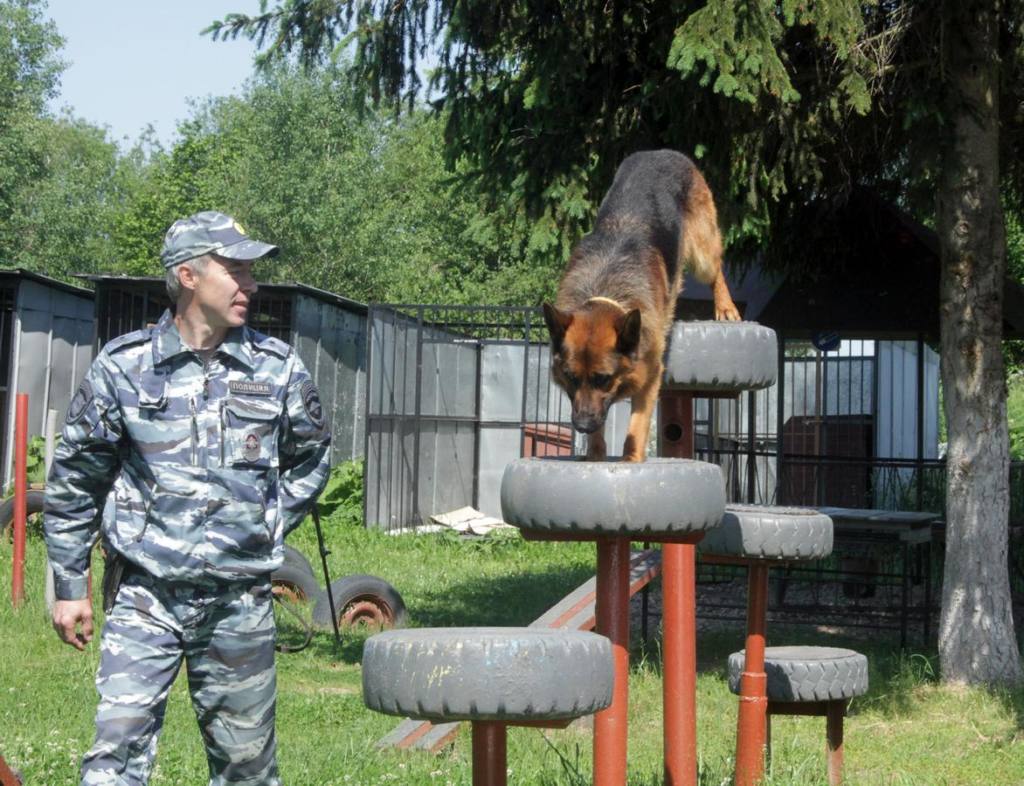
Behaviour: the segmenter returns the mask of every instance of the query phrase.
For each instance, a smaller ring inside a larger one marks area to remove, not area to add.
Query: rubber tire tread
[[[317,574],[313,567],[311,562],[304,553],[293,547],[286,544],[284,546],[284,556],[283,565],[288,566],[292,566],[298,569],[303,570],[310,575],[315,577]]]
[[[709,532],[697,546],[700,553],[780,560],[816,560],[829,556],[833,547],[833,522],[828,516],[814,510],[802,508],[746,505],[727,505],[719,526]]]
[[[317,600],[322,590],[314,575],[302,567],[287,564],[283,564],[281,567],[271,573],[271,584],[282,584],[295,589],[302,595],[304,600],[308,602],[313,602]]]
[[[406,605],[401,595],[395,587],[380,577],[366,574],[354,574],[338,578],[330,583],[335,607],[340,619],[346,606],[360,597],[373,597],[376,601],[385,605],[390,609],[393,620],[393,627],[399,628],[404,625],[407,617]],[[332,627],[330,602],[326,588],[318,592],[312,615],[313,625],[325,629]]]
[[[642,463],[598,462],[556,458],[522,458],[511,462],[505,467],[501,487],[501,503],[504,521],[525,529],[558,532],[577,532],[638,535],[683,534],[707,530],[717,525],[726,506],[725,486],[721,468],[711,463],[683,459],[651,458]]]
[[[801,702],[849,699],[866,693],[868,689],[868,665],[867,656],[852,650],[839,648],[807,646],[771,647],[765,649],[765,672],[767,676],[767,696],[769,700],[781,702]],[[744,668],[745,650],[730,654],[728,661],[728,676],[730,691],[739,694],[740,677]]]
[[[14,494],[0,503],[0,533],[5,537],[9,537],[13,531],[14,515]],[[38,489],[28,489],[26,493],[26,516],[43,512],[44,508],[45,491]]]
[[[771,387],[776,381],[778,358],[778,341],[774,330],[754,322],[702,321],[675,321],[672,326],[666,358],[666,386],[672,389],[734,393]]]
[[[435,721],[478,720],[512,721],[570,719],[590,714],[610,705],[614,679],[611,646],[607,638],[590,632],[531,628],[440,628],[390,631],[369,638],[364,645],[362,665],[364,701],[369,708],[383,713]]]

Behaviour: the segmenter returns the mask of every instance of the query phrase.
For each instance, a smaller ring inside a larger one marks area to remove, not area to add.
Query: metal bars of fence
[[[577,447],[564,394],[550,382],[547,332],[538,309],[513,307],[403,305],[393,306],[373,305],[368,312],[366,471],[364,486],[364,510],[366,525],[392,530],[421,525],[433,514],[449,512],[466,506],[500,517],[499,492],[501,475],[508,460],[523,455],[573,455]]]

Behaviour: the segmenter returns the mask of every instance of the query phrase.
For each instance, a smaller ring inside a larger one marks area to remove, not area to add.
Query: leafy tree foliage
[[[261,76],[239,97],[213,99],[195,109],[193,116],[179,128],[180,138],[170,152],[156,155],[145,169],[125,211],[116,219],[114,236],[124,272],[152,274],[164,230],[174,218],[202,209],[219,209],[236,216],[254,234],[272,239],[282,248],[282,256],[263,265],[260,275],[266,279],[299,281],[360,300],[416,302],[515,302],[539,297],[534,276],[520,282],[517,248],[527,242],[503,225],[480,221],[480,204],[476,195],[461,188],[444,167],[439,120],[420,112],[399,119],[367,109],[355,112],[339,69],[329,67],[309,74],[283,66]]]
[[[7,247],[5,262],[60,279],[68,279],[72,274],[94,272],[118,266],[110,240],[110,229],[127,189],[131,187],[131,163],[120,159],[116,145],[107,140],[105,131],[70,117],[52,119],[43,117],[35,119],[32,145],[40,156],[42,165],[39,175],[16,190],[17,197],[6,222],[0,222]]]
[[[0,4],[0,259],[9,257],[13,243],[8,231],[7,223],[14,211],[22,189],[43,175],[46,167],[42,152],[36,140],[45,102],[55,91],[62,65],[58,57],[59,48],[63,43],[53,24],[46,21],[42,14],[43,4],[38,0],[3,0]]]

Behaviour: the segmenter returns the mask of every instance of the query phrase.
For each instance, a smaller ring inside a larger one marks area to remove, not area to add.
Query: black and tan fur
[[[600,207],[594,229],[573,250],[554,304],[544,303],[544,314],[552,340],[552,376],[572,400],[572,421],[576,430],[589,434],[588,460],[605,458],[604,422],[610,404],[631,398],[632,411],[622,456],[625,461],[643,461],[652,413],[657,400],[664,368],[663,357],[685,268],[713,288],[716,319],[739,320],[739,316],[722,273],[722,245],[713,198],[703,176],[689,158],[671,150],[635,153],[623,161]]]

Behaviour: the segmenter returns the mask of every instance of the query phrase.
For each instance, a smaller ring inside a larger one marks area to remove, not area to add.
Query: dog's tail
[[[722,265],[723,246],[717,220],[717,213],[711,192],[702,174],[694,167],[691,185],[684,208],[684,220],[682,244],[682,258],[684,266],[693,272],[700,282],[711,284],[720,273]]]

